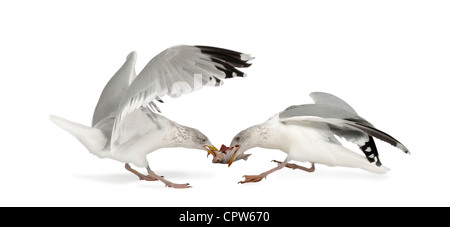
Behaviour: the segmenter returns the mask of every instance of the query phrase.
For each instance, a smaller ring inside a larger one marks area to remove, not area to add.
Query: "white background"
[[[1,1],[0,6],[0,45],[1,101],[0,206],[450,206],[449,164],[448,109],[450,65],[450,4],[445,1],[170,1]],[[272,159],[283,160],[286,155],[280,151],[255,148],[247,152],[253,154],[248,161],[238,161],[229,168],[225,165],[213,165],[204,151],[184,149],[162,149],[148,155],[152,170],[177,183],[189,182],[194,188],[186,190],[166,189],[161,182],[144,182],[125,170],[122,163],[93,156],[73,137],[49,121],[48,116],[54,114],[86,125],[90,124],[93,110],[103,87],[125,60],[126,55],[133,50],[138,52],[137,72],[162,49],[179,44],[218,46],[253,54],[256,58],[247,72],[249,76],[226,81],[223,87],[204,89],[178,99],[165,98],[165,104],[159,105],[165,116],[179,123],[195,127],[205,133],[216,146],[229,143],[232,137],[241,130],[264,121],[290,105],[310,103],[309,92],[324,91],[341,97],[354,107],[359,114],[406,145],[413,155],[406,155],[388,144],[377,142],[382,162],[392,170],[386,175],[376,175],[357,169],[317,165],[315,174],[284,169],[255,184],[237,185],[244,174],[257,174],[275,166]]]

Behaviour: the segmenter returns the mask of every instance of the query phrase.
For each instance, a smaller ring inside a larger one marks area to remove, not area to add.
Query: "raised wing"
[[[310,92],[310,97],[314,100],[315,104],[297,105],[291,106],[287,108],[287,109],[280,113],[280,117],[285,118],[296,116],[315,116],[327,118],[349,119],[366,124],[372,126],[372,124],[363,118],[359,116],[353,108],[343,100],[333,95],[323,92]]]
[[[120,101],[125,94],[129,86],[136,76],[135,67],[136,59],[137,57],[136,52],[131,52],[127,57],[125,62],[122,66],[114,75],[109,81],[104,88],[97,104],[94,112],[91,126],[93,127],[102,120],[107,117],[113,112],[117,111]]]
[[[345,110],[352,114],[357,115],[356,111],[347,103],[343,100],[331,94],[323,92],[313,92],[309,94],[312,99],[313,99],[316,104],[320,104],[331,105]]]
[[[168,95],[172,97],[177,97],[199,89],[205,86],[219,86],[223,83],[222,79],[247,76],[236,68],[250,66],[249,60],[253,59],[250,55],[230,50],[220,48],[203,46],[175,46],[165,50],[153,58],[143,69],[129,87],[126,93],[121,100],[118,109],[118,114],[115,121],[112,136],[112,146],[114,146],[114,142],[118,137],[120,133],[120,126],[121,122],[128,114],[141,107],[146,106],[150,103],[157,97]]]

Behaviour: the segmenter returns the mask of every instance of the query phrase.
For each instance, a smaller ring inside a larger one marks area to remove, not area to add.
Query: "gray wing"
[[[361,141],[352,141],[356,143],[366,156],[371,163],[374,162],[379,166],[381,166],[381,160],[380,162],[378,151],[373,137],[361,132],[352,130],[340,130],[339,128],[329,125],[331,129],[335,134],[348,140],[356,139],[358,138],[363,140]],[[336,107],[347,111],[349,115],[353,114],[353,116],[349,116],[347,119],[357,122],[370,127],[374,127],[371,123],[359,116],[355,110],[346,102],[338,97],[328,93],[322,92],[314,92],[310,94],[310,96],[316,104],[324,104]]]
[[[340,130],[354,131],[370,135],[388,143],[407,153],[409,153],[408,149],[396,139],[384,132],[373,127],[364,125],[360,123],[347,120],[332,118],[324,118],[312,116],[298,116],[300,117],[295,117],[280,119],[281,122],[287,124],[301,124],[315,122],[328,124]]]
[[[120,103],[120,101],[125,94],[129,86],[133,80],[136,76],[135,69],[136,57],[136,52],[131,52],[127,57],[125,62],[109,81],[106,85],[102,92],[94,112],[91,126],[93,127],[102,120],[109,116],[112,113],[116,111]]]
[[[303,105],[299,105],[291,106],[286,109],[280,113],[280,118],[287,118],[299,116],[314,116],[326,118],[330,118],[349,119],[347,118],[358,120],[356,119],[361,119],[357,114],[353,113],[341,108],[332,105],[324,104],[305,104]]]
[[[369,122],[357,115],[354,111],[350,112],[335,105],[323,104],[306,104],[304,105],[300,105],[292,106],[288,108],[279,114],[280,119],[287,119],[297,117],[306,117],[310,116],[319,117],[325,119],[331,118],[336,119],[347,120],[360,123],[364,125],[372,127],[373,126]],[[370,140],[369,136],[359,130],[343,130],[342,128],[332,125],[328,125],[333,134],[345,139],[356,144],[361,147],[365,145],[366,142]],[[375,144],[370,150],[376,150]]]
[[[352,114],[357,115],[356,111],[348,104],[343,100],[331,94],[323,92],[313,92],[309,94],[312,99],[313,99],[316,104],[325,104],[337,107],[345,110]]]
[[[333,95],[323,92],[314,92],[309,94],[316,104],[296,105],[292,106],[280,113],[280,117],[285,118],[295,116],[316,116],[320,117],[329,118],[347,119],[358,122],[368,125],[373,126],[370,122],[359,116],[353,108],[343,100]]]
[[[128,114],[137,109],[150,103],[158,96],[162,97],[166,95],[173,97],[177,97],[199,89],[205,86],[219,86],[223,83],[222,79],[247,76],[237,69],[239,67],[249,67],[251,64],[247,62],[253,59],[250,55],[230,50],[220,48],[203,46],[176,46],[167,49],[156,56],[148,63],[131,84],[122,99],[118,108],[118,113],[114,125],[112,139],[112,143],[117,139],[120,133],[120,128],[121,122]]]
[[[311,104],[292,106],[279,114],[280,120],[285,123],[299,124],[307,122],[322,124],[327,124],[333,134],[334,134],[358,145],[370,162],[375,162],[379,167],[381,164],[378,152],[372,136],[377,138],[399,148],[406,153],[408,153],[406,147],[393,137],[375,128],[370,122],[359,116],[353,108],[341,99],[335,96],[325,93],[321,93],[316,92],[311,94],[311,96],[317,104]]]

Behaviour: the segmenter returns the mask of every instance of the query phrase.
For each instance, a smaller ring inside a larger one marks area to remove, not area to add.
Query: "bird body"
[[[315,92],[310,94],[316,104],[310,104],[291,106],[273,116],[267,121],[244,130],[237,134],[233,139],[229,148],[224,148],[214,154],[213,163],[226,163],[230,166],[234,160],[245,159],[250,155],[243,153],[254,147],[258,147],[281,150],[287,154],[285,162],[279,162],[281,167],[277,167],[259,175],[246,176],[246,180],[240,183],[257,182],[264,178],[269,174],[285,166],[296,169],[301,169],[311,172],[315,170],[314,163],[330,166],[337,166],[359,168],[374,173],[383,174],[390,170],[381,163],[373,137],[377,138],[392,145],[406,153],[409,153],[408,149],[396,139],[374,127],[370,122],[359,116],[353,108],[340,98],[324,92]],[[342,145],[336,137],[340,137],[357,145],[365,156],[359,154]],[[313,165],[310,169],[287,163],[291,161],[309,162]]]
[[[175,184],[155,174],[150,168],[146,157],[149,153],[161,148],[180,147],[205,150],[211,152],[216,149],[205,135],[197,129],[181,125],[161,115],[155,101],[162,102],[161,97],[167,95],[174,98],[197,90],[205,86],[219,86],[223,84],[222,79],[241,77],[246,75],[236,67],[248,67],[252,64],[246,62],[254,58],[246,54],[221,48],[202,46],[174,46],[163,51],[152,59],[137,76],[135,72],[136,52],[132,52],[128,55],[124,64],[108,82],[102,92],[94,112],[91,127],[80,124],[53,115],[49,118],[56,124],[74,136],[93,154],[101,158],[110,158],[126,164],[125,168],[139,177],[139,179],[152,181],[157,180],[162,181],[167,187],[185,188],[190,186],[187,184]],[[142,174],[131,168],[130,163],[138,167],[146,167],[149,175]]]
[[[126,163],[130,163],[138,167],[146,167],[148,164],[146,157],[147,154],[160,148],[164,147],[170,133],[168,133],[169,127],[166,126],[156,130],[153,124],[149,124],[151,120],[145,116],[144,110],[137,110],[129,114],[124,122],[127,126],[123,133],[124,136],[120,138],[118,142],[120,145],[115,148],[116,152],[111,152],[111,147],[109,143],[110,139],[107,134],[104,134],[99,128],[93,127],[93,128],[80,124],[55,116],[49,116],[53,122],[73,135],[93,154],[100,158],[107,158]],[[160,125],[177,124],[162,116],[159,117],[164,121]],[[111,124],[115,122],[110,121]]]
[[[390,169],[384,166],[379,167],[372,163],[368,162],[365,157],[341,145],[340,143],[330,131],[326,124],[310,124],[306,122],[303,124],[286,124],[281,122],[278,113],[267,121],[259,125],[252,127],[253,141],[250,146],[260,147],[270,149],[277,149],[282,151],[287,154],[287,161],[293,161],[317,163],[323,164],[331,167],[336,166],[359,168],[374,173],[385,173]]]

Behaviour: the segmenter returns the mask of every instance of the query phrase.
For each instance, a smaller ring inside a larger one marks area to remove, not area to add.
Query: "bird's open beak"
[[[207,156],[208,158],[209,154],[213,155],[214,158],[216,155],[216,153],[214,152],[219,151],[216,147],[212,145],[213,146],[204,145],[203,147],[207,150],[208,154]]]
[[[235,145],[237,146],[233,147],[233,151],[234,149],[235,151],[228,164],[228,166],[229,168],[235,159],[237,155],[238,151],[240,147],[239,145]]]

